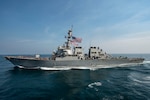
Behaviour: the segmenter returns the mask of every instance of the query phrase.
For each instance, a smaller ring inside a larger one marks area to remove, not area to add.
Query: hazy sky
[[[85,50],[91,45],[98,46],[104,50],[109,53],[150,53],[150,0],[0,0],[0,54],[47,54],[51,53],[55,49],[57,49],[57,46],[62,45],[65,41],[64,35],[67,35],[68,30],[72,27],[70,26],[73,25],[73,35],[78,37],[82,37],[83,41],[80,45],[82,45]]]

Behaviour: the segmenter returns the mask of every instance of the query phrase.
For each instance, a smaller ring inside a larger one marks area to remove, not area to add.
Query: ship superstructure
[[[59,57],[63,57],[64,58],[68,56],[71,56],[73,60],[75,58],[76,58],[80,60],[91,59],[108,59],[112,57],[112,56],[108,54],[98,47],[93,46],[92,48],[92,45],[89,49],[89,51],[87,55],[83,53],[85,52],[84,51],[82,47],[77,45],[79,44],[77,43],[81,43],[82,40],[83,39],[72,36],[72,30],[69,30],[68,32],[68,36],[65,37],[67,41],[65,43],[63,46],[59,46],[56,52],[53,52],[53,58],[59,59]],[[73,45],[73,49],[72,47]]]
[[[35,57],[17,56],[6,56],[5,58],[15,65],[16,66],[23,66],[27,68],[40,67],[45,67],[56,68],[61,66],[66,67],[74,66],[77,67],[83,66],[88,67],[95,66],[95,67],[99,65],[112,65],[117,64],[134,63],[140,63],[144,61],[144,59],[142,58],[136,58],[118,57],[113,57],[109,54],[108,54],[101,49],[101,48],[93,46],[90,47],[88,53],[84,53],[84,51],[82,47],[77,45],[82,42],[82,38],[79,38],[72,35],[72,30],[69,30],[67,36],[65,36],[66,42],[62,46],[58,46],[57,50],[53,52],[51,57],[47,58],[43,58],[39,56],[41,55],[36,55]]]

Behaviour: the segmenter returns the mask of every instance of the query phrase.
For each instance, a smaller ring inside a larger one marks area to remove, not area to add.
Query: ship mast
[[[70,40],[72,36],[72,29],[68,31],[67,41],[66,44],[66,48],[69,49],[70,49]]]

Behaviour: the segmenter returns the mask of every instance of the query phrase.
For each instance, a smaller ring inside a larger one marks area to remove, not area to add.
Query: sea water
[[[150,54],[132,54],[128,55],[123,55],[121,56],[136,57],[141,57],[146,58],[144,62],[140,64],[136,64],[109,66],[101,66],[98,68],[88,68],[85,66],[81,66],[81,68],[73,70],[69,68],[52,71],[52,70],[45,67],[41,67],[40,69],[29,69],[17,68],[12,65],[9,61],[5,60],[3,55],[0,56],[0,100],[40,100],[38,99],[45,100],[150,100]],[[117,56],[119,55],[115,55],[113,56]]]

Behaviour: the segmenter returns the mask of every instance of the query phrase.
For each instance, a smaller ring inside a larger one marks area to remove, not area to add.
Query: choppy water
[[[127,55],[125,56],[136,57],[143,57],[147,60],[142,63],[143,64],[128,65],[114,66],[112,67],[110,66],[99,69],[86,69],[82,68],[77,70],[70,70],[70,69],[58,71],[42,70],[31,70],[15,68],[14,67],[11,63],[4,59],[3,56],[0,56],[0,100],[35,100],[39,99],[46,100],[150,100],[150,54],[146,54],[142,55],[143,54],[139,55]]]

